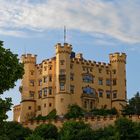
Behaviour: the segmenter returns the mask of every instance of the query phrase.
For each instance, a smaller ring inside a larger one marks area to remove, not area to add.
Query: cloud
[[[7,27],[11,30],[19,31],[20,32],[21,30],[27,32],[23,29],[26,29],[37,32],[41,32],[45,31],[49,29],[59,29],[66,25],[68,29],[77,30],[88,33],[93,34],[103,34],[103,36],[109,36],[116,39],[129,43],[140,43],[140,25],[139,27],[140,19],[140,1],[138,0],[98,0],[76,0],[78,1],[72,0],[32,0],[0,0],[0,30],[5,30]]]

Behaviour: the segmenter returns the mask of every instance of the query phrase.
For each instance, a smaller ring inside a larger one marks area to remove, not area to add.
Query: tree
[[[6,90],[10,90],[9,89],[14,87],[15,86],[15,82],[19,79],[22,78],[23,73],[24,75],[23,64],[20,63],[18,57],[17,59],[17,55],[12,53],[9,49],[7,49],[3,48],[3,43],[4,42],[0,41],[0,95],[2,95]],[[4,101],[0,96],[0,127],[2,127],[3,121],[4,120],[8,119],[7,118],[6,111],[7,113],[8,109],[9,111],[12,105],[12,101],[11,98],[6,98]]]
[[[135,131],[134,127],[135,125],[132,121],[125,118],[122,118],[118,119],[115,123],[115,127],[116,131],[118,134],[119,140],[126,140],[124,139],[129,140],[131,140],[134,139],[132,140],[136,139],[134,140],[138,139],[140,139],[138,137],[135,139],[135,137],[136,137],[134,133]]]
[[[134,97],[131,98],[128,102],[128,103],[124,108],[123,106],[122,114],[127,115],[132,115],[137,114],[135,115],[140,115],[140,93],[138,92],[137,92]]]
[[[36,128],[33,133],[36,135],[37,135],[45,139],[45,140],[48,139],[57,139],[58,133],[57,127],[55,125],[51,124],[42,124]]]
[[[20,124],[17,122],[5,122],[4,128],[2,129],[0,129],[0,139],[4,138],[2,139],[6,138],[6,140],[24,140],[25,138],[26,137],[32,133],[32,131],[30,129],[26,128],[25,128]]]
[[[65,113],[65,117],[69,119],[70,118],[76,118],[83,117],[85,113],[85,112],[82,108],[77,105],[73,104],[75,105],[72,105],[68,106],[68,111],[66,115]]]
[[[45,140],[43,138],[38,135],[33,134],[31,135],[24,140]]]
[[[63,126],[60,131],[59,135],[59,139],[62,140],[82,140],[80,139],[84,140],[85,137],[85,140],[93,140],[91,139],[90,139],[93,133],[93,132],[89,125],[84,123],[85,122],[79,122],[71,121],[67,121],[69,122],[65,122],[63,125]]]

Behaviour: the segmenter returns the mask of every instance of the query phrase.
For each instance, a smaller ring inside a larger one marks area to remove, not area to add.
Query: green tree
[[[6,140],[24,140],[25,138],[26,137],[32,133],[32,131],[30,129],[26,128],[25,128],[20,124],[17,122],[5,122],[4,128],[2,129],[0,129],[0,140],[3,138],[3,139],[6,138]]]
[[[82,108],[75,104],[73,105],[68,106],[68,111],[66,115],[65,113],[65,117],[69,119],[70,118],[76,118],[83,117],[85,113],[85,112]]]
[[[60,131],[59,135],[59,139],[62,140],[92,140],[91,137],[93,133],[93,132],[89,125],[84,123],[85,122],[78,122],[72,121],[68,121],[69,122],[65,122],[63,125],[63,126]]]
[[[140,93],[138,92],[137,92],[134,97],[133,97],[129,100],[127,105],[124,107],[123,106],[122,114],[127,115],[131,115],[135,114],[140,115]]]
[[[58,133],[57,127],[55,125],[51,124],[42,124],[36,128],[33,133],[36,135],[37,135],[45,139],[45,140],[48,139],[57,139]]]
[[[135,123],[132,122],[132,121],[125,118],[122,118],[118,119],[115,123],[116,134],[117,132],[118,134],[119,140],[133,140],[131,139],[136,140],[135,137],[136,137],[135,132],[135,128],[134,130]]]
[[[29,136],[24,140],[45,140],[43,138],[38,135],[33,134]]]
[[[7,49],[3,48],[3,43],[4,42],[0,41],[0,80],[1,78],[0,83],[0,95],[2,95],[6,90],[10,90],[9,89],[14,87],[15,86],[15,82],[19,79],[23,77],[22,76],[24,72],[23,68],[23,64],[20,63],[18,57],[17,59],[17,55],[12,53],[9,49]],[[0,127],[2,127],[3,121],[4,120],[8,119],[7,118],[6,112],[9,111],[12,105],[12,101],[11,98],[6,98],[4,101],[0,96]]]

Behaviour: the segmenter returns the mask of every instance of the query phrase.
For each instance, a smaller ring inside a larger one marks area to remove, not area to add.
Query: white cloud
[[[42,0],[38,1],[34,0],[34,3],[30,2],[33,0],[0,0],[0,29],[5,30],[4,29],[8,28],[13,31],[14,29],[17,33],[17,29],[18,30],[26,29],[38,31],[43,31],[49,29],[59,29],[66,25],[70,29],[74,29],[85,32],[89,32],[91,34],[99,33],[100,34],[107,35],[125,42],[132,43],[140,43],[140,1],[138,0],[80,0]]]

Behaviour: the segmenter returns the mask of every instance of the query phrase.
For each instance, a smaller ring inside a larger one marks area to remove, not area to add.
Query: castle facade
[[[56,55],[50,59],[43,60],[42,63],[38,64],[36,62],[36,55],[29,54],[23,55],[21,59],[24,64],[24,68],[25,72],[22,81],[22,85],[20,86],[21,98],[21,104],[14,106],[14,121],[18,121],[23,122],[27,121],[31,116],[39,116],[37,115],[45,116],[54,109],[56,109],[58,115],[64,115],[67,111],[69,105],[76,104],[86,110],[91,110],[95,108],[106,108],[110,109],[114,107],[119,111],[121,110],[122,106],[126,104],[127,95],[126,88],[126,53],[114,53],[109,55],[110,62],[108,63],[97,62],[89,60],[84,59],[82,54],[75,54],[72,50],[72,45],[65,43],[62,46],[59,42],[55,47]]]

